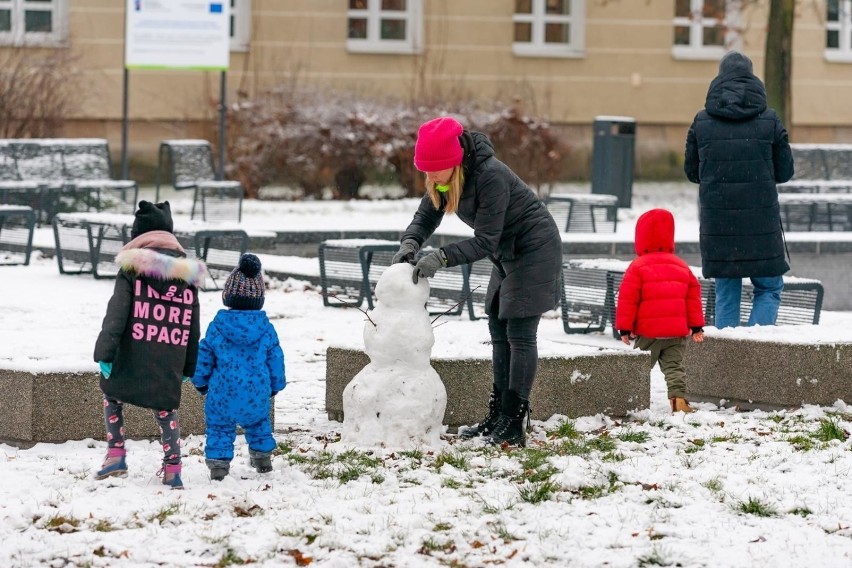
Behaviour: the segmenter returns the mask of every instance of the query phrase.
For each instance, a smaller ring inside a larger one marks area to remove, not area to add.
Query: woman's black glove
[[[420,246],[415,240],[410,239],[403,240],[399,249],[394,255],[392,259],[392,264],[403,263],[401,262],[412,263],[416,254],[419,250]]]
[[[412,278],[414,284],[418,284],[420,276],[430,278],[434,276],[438,269],[446,266],[446,262],[442,257],[442,253],[440,250],[428,254],[422,257],[416,264]]]

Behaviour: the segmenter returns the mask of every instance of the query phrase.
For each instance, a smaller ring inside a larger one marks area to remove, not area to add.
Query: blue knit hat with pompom
[[[246,253],[241,256],[239,264],[229,275],[223,288],[223,302],[226,307],[238,310],[260,310],[263,306],[265,289],[261,269],[261,262],[256,255]]]

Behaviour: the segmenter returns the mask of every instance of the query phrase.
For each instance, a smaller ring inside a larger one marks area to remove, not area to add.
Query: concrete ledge
[[[105,435],[102,400],[103,395],[98,385],[98,376],[94,373],[33,373],[0,369],[0,440],[27,446],[39,442],[60,442],[90,438],[104,441]],[[182,437],[189,434],[205,434],[204,400],[189,383],[184,383],[179,414]],[[128,438],[159,438],[159,430],[151,410],[125,405],[125,424]]]
[[[852,403],[852,343],[796,343],[780,341],[770,332],[762,335],[757,327],[749,336],[728,337],[708,336],[701,345],[690,342],[686,351],[685,364],[688,371],[687,396],[690,400],[705,401],[748,409],[756,408],[771,409],[799,407],[804,404],[831,405],[839,399]],[[805,341],[810,334],[807,330],[818,326],[802,326],[801,337]]]
[[[637,351],[609,351],[597,355],[566,357],[541,357],[531,400],[532,419],[545,420],[556,414],[578,417],[601,413],[618,416],[626,415],[629,411],[648,408],[650,403],[650,360],[647,354]],[[479,422],[486,411],[493,378],[491,361],[480,359],[432,359],[432,365],[443,381],[447,391],[447,406],[443,423],[451,427]],[[330,420],[343,421],[342,393],[349,381],[370,362],[368,356],[362,350],[334,347],[328,347],[326,354],[326,409]]]

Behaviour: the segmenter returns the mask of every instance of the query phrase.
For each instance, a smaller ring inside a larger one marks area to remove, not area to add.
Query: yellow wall
[[[586,57],[576,59],[516,57],[511,51],[513,0],[424,0],[426,50],[420,55],[348,54],[345,45],[348,3],[344,0],[253,0],[251,47],[247,53],[232,52],[227,82],[229,101],[236,101],[238,92],[251,96],[274,84],[294,81],[350,90],[367,95],[400,97],[461,96],[508,102],[520,97],[528,110],[580,131],[599,114],[634,116],[638,121],[638,142],[680,150],[684,131],[703,102],[708,84],[717,72],[717,61],[677,61],[671,53],[674,1],[615,0],[586,2]],[[116,150],[120,145],[124,35],[124,0],[73,0],[70,4],[69,46],[84,86],[67,135],[108,136]],[[219,73],[135,70],[130,75],[129,105],[131,154],[154,160],[157,141],[170,137],[205,136],[215,140]],[[852,141],[852,64],[830,63],[823,58],[825,32],[821,19],[825,2],[801,3],[794,33],[793,130],[800,141]],[[755,9],[746,13],[742,50],[754,60],[756,74],[762,75],[766,13]]]

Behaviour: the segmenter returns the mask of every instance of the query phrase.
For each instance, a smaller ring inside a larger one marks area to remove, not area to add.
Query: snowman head
[[[407,263],[397,263],[388,267],[380,277],[375,289],[377,300],[381,305],[392,308],[413,308],[422,309],[428,299],[430,290],[427,278],[420,278],[419,283],[415,285],[412,280],[412,274],[415,267]]]

